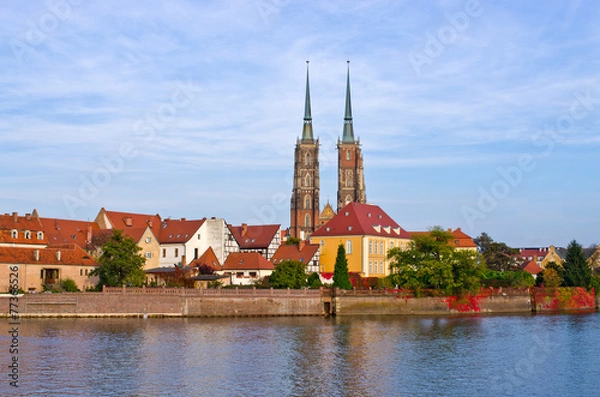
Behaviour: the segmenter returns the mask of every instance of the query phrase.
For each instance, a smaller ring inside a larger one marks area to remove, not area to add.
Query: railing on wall
[[[203,296],[225,296],[227,297],[240,295],[241,296],[292,296],[296,297],[303,296],[321,296],[321,289],[277,289],[235,288],[199,289],[180,288],[146,287],[137,288],[121,287],[108,287],[104,286],[102,292],[113,294],[142,294],[165,295]]]

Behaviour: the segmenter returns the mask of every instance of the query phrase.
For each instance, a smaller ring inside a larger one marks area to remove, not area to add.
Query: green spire
[[[343,143],[354,143],[353,123],[352,114],[351,100],[350,81],[350,72],[349,67],[350,61],[347,61],[348,65],[347,73],[347,77],[346,98],[345,107],[344,124],[342,140]]]
[[[305,61],[307,62],[306,91],[305,104],[304,120],[304,124],[302,138],[303,141],[307,140],[312,141],[314,140],[313,135],[312,124],[311,109],[310,96],[309,73],[309,61]]]

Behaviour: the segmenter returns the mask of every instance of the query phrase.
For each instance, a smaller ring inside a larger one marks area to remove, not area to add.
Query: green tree
[[[318,288],[322,286],[323,285],[320,278],[319,273],[315,272],[314,272],[309,275],[309,276],[307,280],[308,286],[311,288]]]
[[[145,259],[139,255],[140,248],[132,238],[124,236],[122,231],[114,230],[107,242],[102,247],[102,254],[98,260],[100,264],[91,274],[99,276],[99,286],[116,286],[127,285],[137,287],[141,286],[145,280],[145,274],[143,270]]]
[[[307,280],[306,267],[302,262],[291,260],[285,260],[276,266],[269,278],[270,285],[274,288],[288,288],[297,289],[307,286]]]
[[[519,253],[518,249],[512,248],[501,242],[495,242],[487,233],[482,232],[480,236],[473,239],[473,241],[477,244],[479,251],[482,255],[488,268],[497,271],[502,271],[515,270],[517,269],[515,258]]]
[[[290,236],[290,238],[289,236],[285,242],[285,245],[296,245],[301,242],[301,239],[299,238],[294,237]]]
[[[592,272],[585,258],[582,247],[582,246],[573,239],[567,248],[565,260],[563,264],[564,274],[564,286],[575,286],[589,288],[591,284],[591,280]]]
[[[61,285],[62,289],[66,292],[78,292],[79,290],[78,286],[74,280],[70,278],[67,278],[61,281]]]
[[[414,236],[407,251],[397,247],[389,251],[388,256],[391,262],[392,280],[397,285],[417,291],[424,288],[440,289],[448,293],[456,293],[461,294],[467,291],[478,290],[485,267],[476,252],[463,250],[455,250],[450,244],[453,235],[439,227],[435,227],[427,234]]]
[[[347,290],[352,289],[352,285],[350,281],[348,270],[348,264],[345,249],[343,244],[339,244],[338,248],[334,270],[333,281],[333,286],[338,288]]]

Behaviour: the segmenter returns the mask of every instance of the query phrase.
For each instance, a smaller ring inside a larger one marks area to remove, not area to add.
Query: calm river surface
[[[447,317],[384,317],[199,319],[22,319],[19,328],[19,388],[10,387],[8,375],[11,356],[8,352],[11,341],[7,319],[0,319],[2,371],[1,395],[28,396],[386,396],[487,396],[491,395],[584,396],[600,395],[600,314]]]

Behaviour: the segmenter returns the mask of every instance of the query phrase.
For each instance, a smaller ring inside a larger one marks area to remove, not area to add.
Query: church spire
[[[309,72],[309,61],[307,60],[306,92],[305,101],[304,122],[302,138],[303,141],[314,141],[313,134],[312,125],[311,106],[310,95]]]
[[[351,98],[350,83],[350,71],[349,67],[350,61],[348,60],[347,78],[346,97],[345,107],[344,124],[342,140],[342,143],[354,143],[353,123],[352,114]]]

